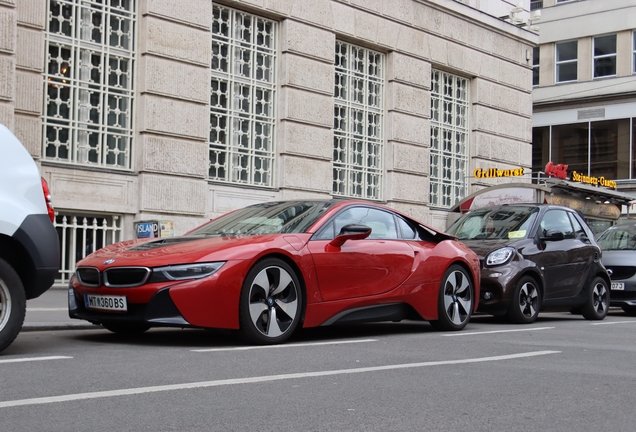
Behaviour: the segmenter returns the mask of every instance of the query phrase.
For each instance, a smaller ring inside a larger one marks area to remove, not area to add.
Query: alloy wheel
[[[456,270],[451,273],[447,279],[444,288],[444,308],[448,317],[453,324],[457,325],[461,325],[470,318],[473,306],[471,285],[467,277],[462,271]]]
[[[525,317],[530,318],[534,317],[538,312],[539,303],[539,298],[536,286],[529,282],[525,282],[522,286],[520,290],[519,297],[519,305],[521,312]]]

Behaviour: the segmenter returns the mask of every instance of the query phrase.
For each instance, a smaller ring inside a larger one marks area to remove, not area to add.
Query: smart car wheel
[[[125,335],[129,336],[141,334],[148,330],[151,326],[141,323],[131,323],[109,322],[103,322],[102,325],[103,327],[112,332],[121,335]]]
[[[19,333],[24,321],[26,310],[26,303],[25,294],[21,280],[13,268],[5,261],[0,258],[0,352],[12,343]]]
[[[609,305],[609,290],[607,282],[602,277],[596,277],[592,282],[592,288],[590,291],[587,303],[582,307],[582,314],[585,319],[590,320],[602,320],[607,316]]]
[[[518,281],[514,291],[511,305],[507,313],[508,318],[511,322],[521,324],[528,324],[534,322],[537,318],[541,303],[541,295],[535,279],[529,276],[524,276]]]
[[[441,284],[438,300],[438,320],[430,321],[431,325],[437,330],[450,331],[455,331],[463,329],[467,324],[472,314],[474,306],[474,290],[472,282],[466,270],[462,267],[457,265],[452,265],[446,272]]]
[[[240,320],[240,331],[243,337],[250,343],[263,344],[272,344],[281,343],[288,339],[297,327],[300,319],[302,306],[302,291],[297,277],[293,269],[281,259],[270,258],[258,263],[251,269],[246,278],[241,293],[239,316]]]

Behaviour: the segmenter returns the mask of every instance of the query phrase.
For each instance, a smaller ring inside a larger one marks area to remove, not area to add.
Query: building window
[[[333,195],[379,200],[383,198],[382,190],[383,172],[383,122],[384,54],[343,42],[337,40],[335,53],[334,122],[333,191]]]
[[[606,35],[608,36],[595,37],[594,40],[593,56],[594,66],[594,77],[616,76],[616,35]]]
[[[570,41],[556,44],[556,82],[568,82],[577,80],[577,53],[578,45],[577,41]]]
[[[276,68],[277,22],[221,6],[213,5],[211,76],[209,155],[209,180],[269,187],[273,186],[273,175],[275,151],[274,141]]]
[[[46,32],[46,67],[44,75],[45,85],[43,112],[43,160],[116,169],[130,169],[133,132],[133,75],[135,58],[136,0],[85,1],[81,0],[49,0],[48,5],[48,17]]]
[[[469,103],[468,99],[469,91],[469,83],[467,79],[437,70],[433,70],[431,86],[431,132],[430,155],[430,205],[440,207],[449,208],[466,196],[467,186],[467,180],[469,129],[468,117]]]
[[[55,282],[59,284],[66,284],[75,271],[76,263],[91,253],[99,249],[122,240],[121,218],[117,215],[85,216],[63,213],[58,213],[55,218],[54,225],[58,233],[61,252],[60,270]]]
[[[540,47],[534,47],[533,50],[533,64],[532,68],[533,74],[533,86],[538,86],[539,84],[539,74],[540,70],[539,66],[540,54]]]

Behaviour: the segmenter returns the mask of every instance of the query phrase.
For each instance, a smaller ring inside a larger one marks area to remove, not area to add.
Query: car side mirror
[[[332,246],[339,247],[347,241],[350,240],[359,240],[367,238],[371,234],[372,230],[371,228],[365,225],[359,224],[350,224],[342,227],[339,234],[329,243]]]
[[[563,232],[558,230],[551,229],[546,232],[541,238],[542,241],[559,241],[564,239],[565,237]]]

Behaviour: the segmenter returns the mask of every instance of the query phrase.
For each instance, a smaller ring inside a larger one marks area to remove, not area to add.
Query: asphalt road
[[[14,344],[0,355],[0,429],[6,431],[248,431],[566,431],[634,431],[633,409],[636,379],[636,319],[614,309],[603,322],[591,322],[570,314],[542,314],[537,322],[528,326],[511,325],[487,316],[475,317],[464,331],[455,333],[434,332],[427,323],[405,322],[303,330],[287,344],[274,347],[253,347],[241,345],[231,332],[219,331],[154,329],[136,338],[124,338],[100,329],[33,331],[22,332]]]

